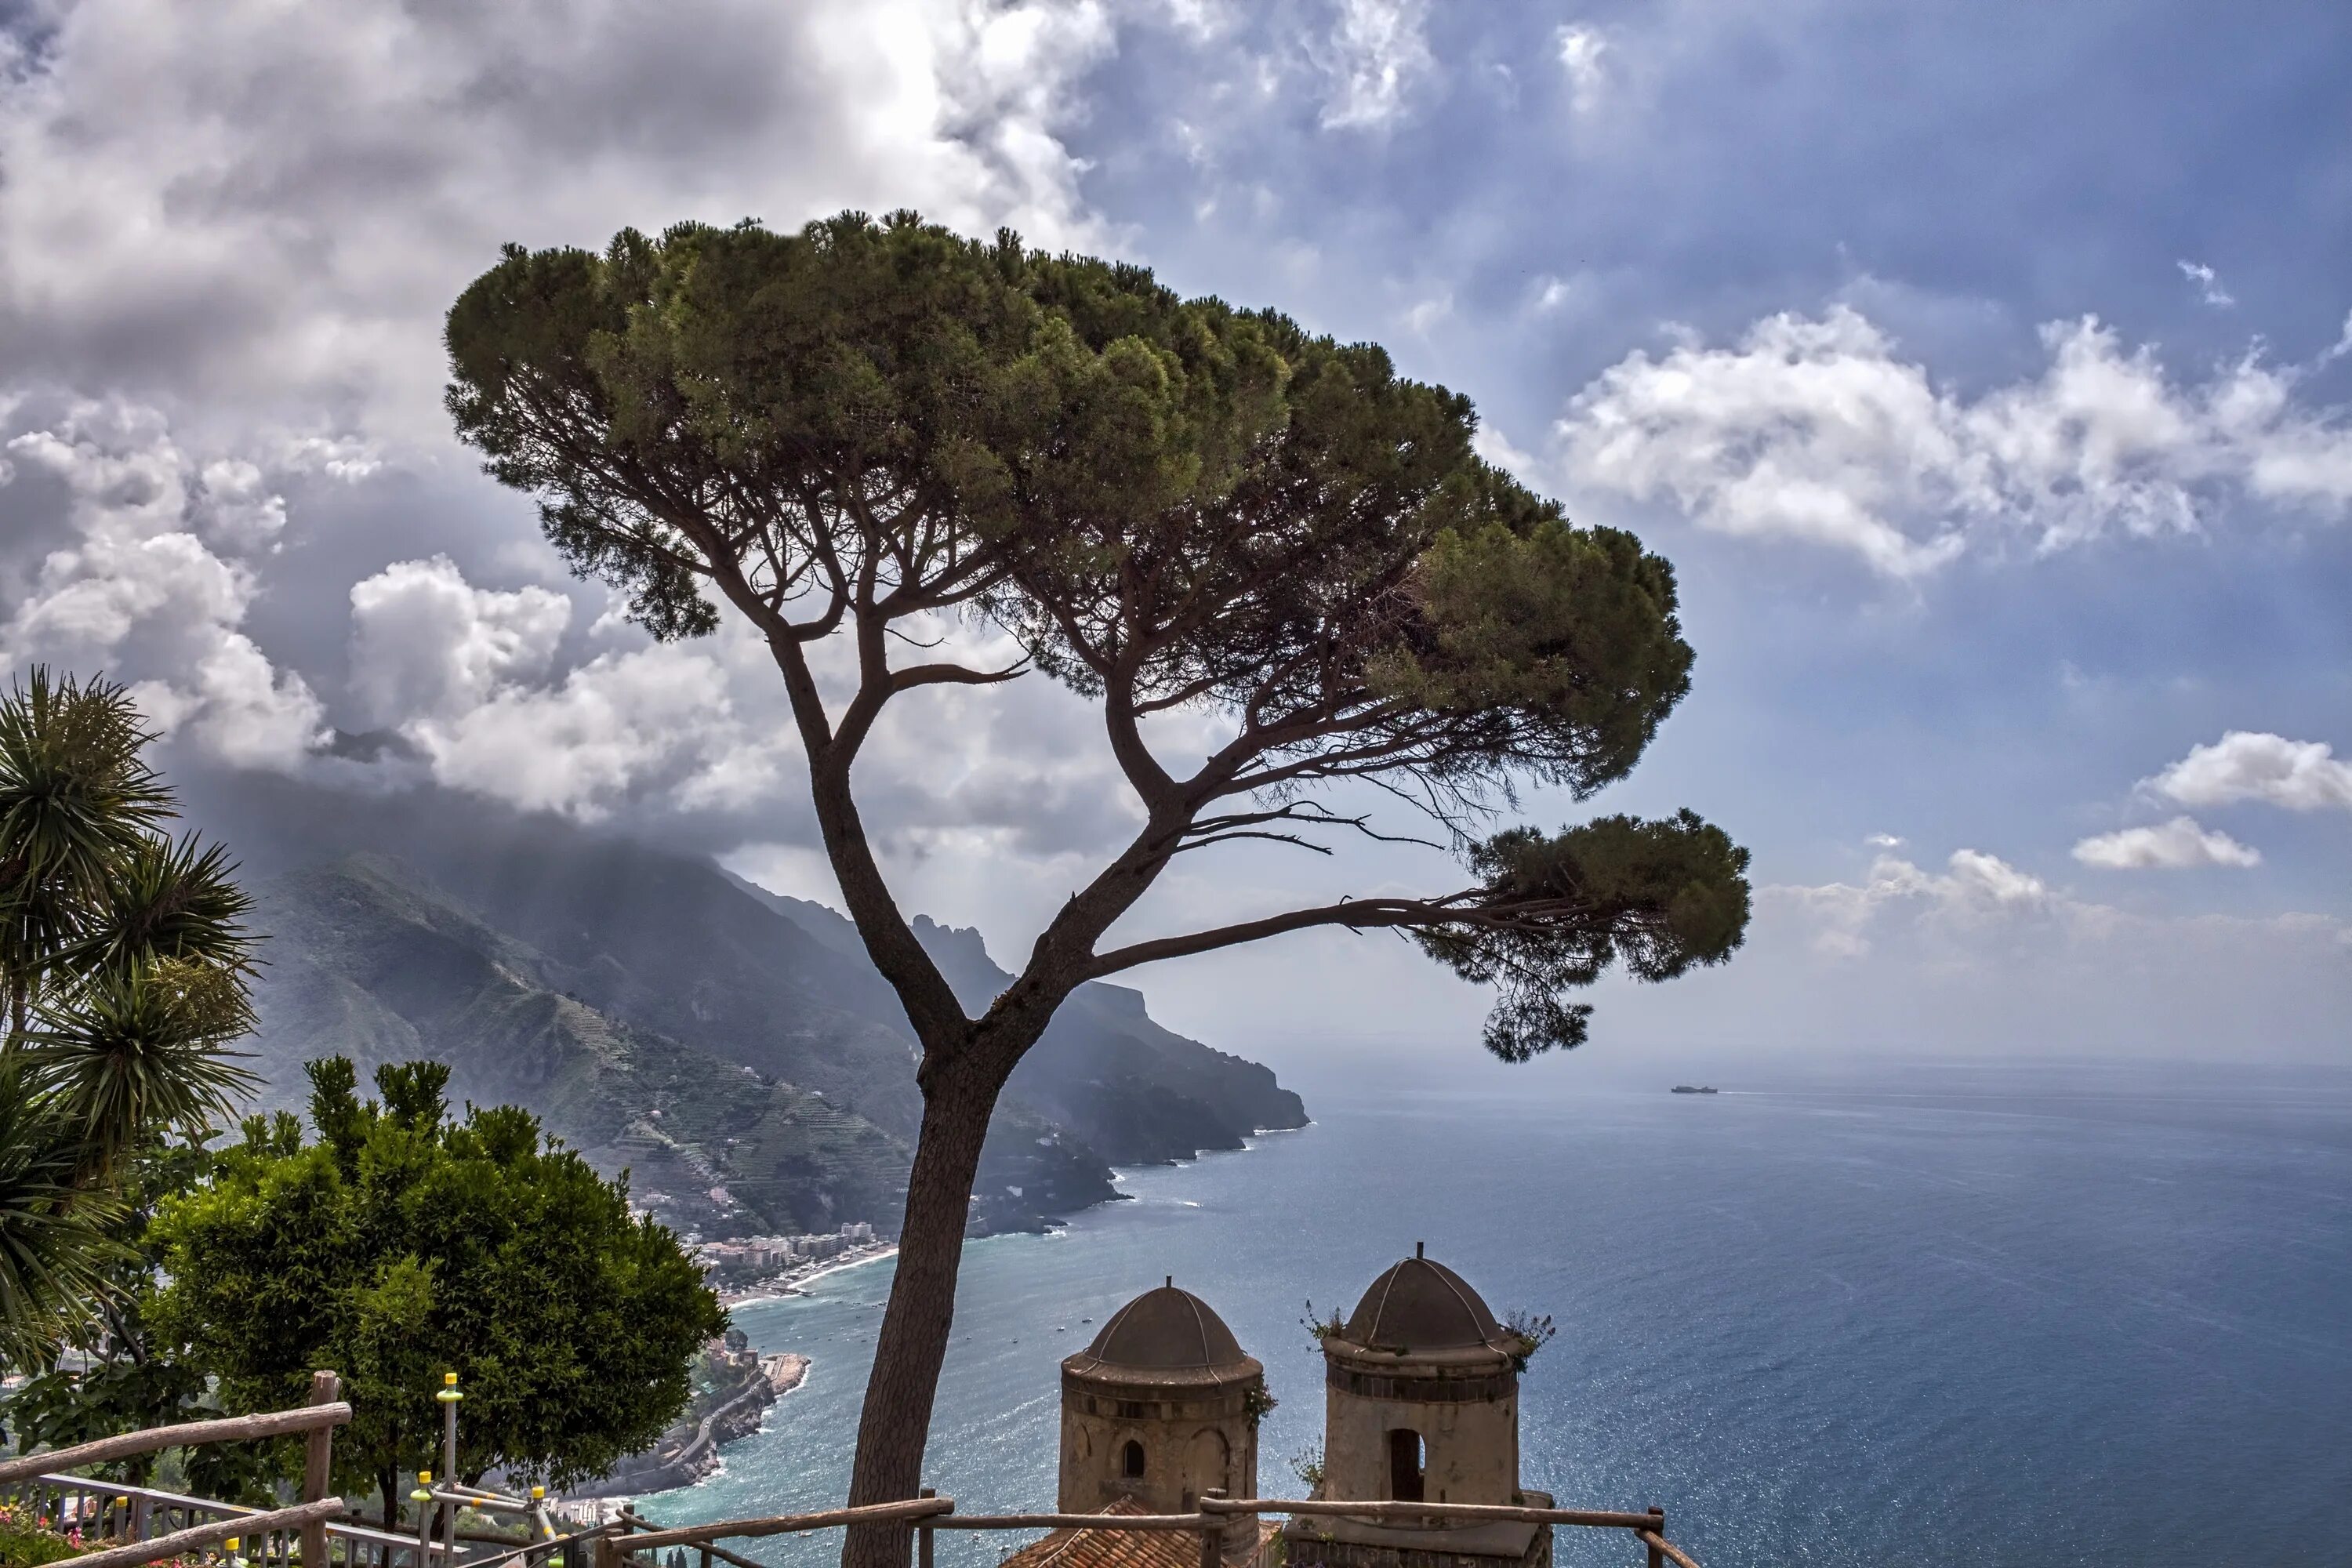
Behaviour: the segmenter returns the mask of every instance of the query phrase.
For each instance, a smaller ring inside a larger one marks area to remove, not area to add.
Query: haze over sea
[[[1523,1380],[1523,1479],[1572,1507],[1665,1507],[1675,1541],[1716,1564],[2335,1563],[2352,1557],[2352,1075],[2336,1072],[2001,1063],[1895,1066],[1858,1075],[1749,1072],[1706,1098],[1552,1077],[1438,1092],[1307,1084],[1315,1126],[1183,1166],[1128,1173],[1129,1201],[1080,1214],[1057,1236],[992,1237],[969,1247],[926,1473],[966,1511],[1046,1506],[1055,1493],[1058,1363],[1127,1298],[1171,1274],[1223,1312],[1281,1401],[1261,1431],[1260,1490],[1297,1496],[1286,1459],[1320,1436],[1320,1361],[1300,1322],[1306,1301],[1341,1308],[1418,1238],[1505,1309],[1552,1313],[1561,1331]],[[841,1499],[889,1265],[825,1277],[803,1298],[742,1307],[734,1315],[757,1345],[813,1355],[810,1379],[700,1487],[645,1500],[664,1522],[782,1512]],[[1560,1531],[1561,1563],[1638,1562],[1621,1536]],[[761,1543],[769,1562],[824,1562],[835,1548],[831,1538]],[[993,1563],[1007,1539],[942,1537],[952,1561]]]

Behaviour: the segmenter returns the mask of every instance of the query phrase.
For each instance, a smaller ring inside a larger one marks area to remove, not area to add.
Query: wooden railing
[[[616,1532],[597,1541],[593,1568],[648,1568],[631,1560],[645,1552],[652,1568],[659,1568],[658,1552],[689,1546],[701,1552],[701,1568],[709,1568],[714,1558],[736,1568],[764,1568],[714,1545],[721,1540],[773,1536],[866,1524],[896,1524],[913,1532],[917,1568],[933,1568],[936,1531],[1070,1530],[1188,1532],[1200,1536],[1200,1568],[1223,1568],[1225,1528],[1235,1516],[1331,1517],[1419,1524],[1511,1522],[1624,1531],[1643,1546],[1647,1568],[1700,1568],[1688,1554],[1666,1540],[1664,1510],[1654,1507],[1641,1512],[1494,1505],[1311,1500],[1230,1500],[1213,1490],[1202,1496],[1194,1512],[1160,1515],[1049,1512],[959,1516],[953,1500],[925,1490],[921,1497],[902,1501],[656,1530],[625,1509]]]
[[[674,1548],[695,1547],[702,1568],[765,1568],[716,1542],[877,1523],[898,1526],[912,1535],[917,1568],[934,1568],[936,1531],[1057,1530],[1190,1532],[1199,1536],[1201,1568],[1223,1568],[1227,1527],[1243,1516],[1332,1517],[1421,1524],[1510,1522],[1627,1531],[1643,1546],[1648,1568],[1699,1566],[1665,1538],[1663,1509],[1640,1512],[1407,1501],[1233,1499],[1211,1489],[1192,1512],[1160,1515],[1047,1512],[959,1516],[954,1500],[931,1493],[896,1502],[656,1530],[625,1507],[615,1521],[568,1536],[557,1536],[544,1503],[422,1478],[417,1535],[372,1530],[344,1519],[343,1500],[329,1495],[332,1431],[352,1416],[333,1372],[314,1373],[311,1401],[304,1408],[166,1426],[0,1461],[0,1490],[29,1497],[37,1516],[79,1528],[84,1541],[119,1542],[72,1559],[70,1568],[129,1568],[234,1542],[254,1568],[454,1568],[460,1563],[455,1517],[459,1507],[527,1516],[539,1538],[463,1562],[463,1568],[546,1568],[560,1552],[570,1568],[585,1568],[579,1549],[593,1544],[593,1568],[660,1568],[657,1554],[642,1565],[634,1560]],[[289,1507],[262,1510],[69,1474],[80,1467],[204,1443],[254,1440],[300,1433],[307,1438],[299,1501]],[[443,1541],[433,1540],[436,1508],[444,1522]],[[448,1451],[456,1452],[453,1409]]]
[[[80,1531],[85,1542],[115,1541],[129,1543],[213,1521],[235,1521],[243,1524],[238,1554],[257,1568],[289,1568],[301,1562],[298,1532],[270,1532],[256,1526],[256,1519],[270,1510],[82,1476],[45,1473],[9,1484],[6,1489],[27,1503],[37,1515]],[[323,1527],[327,1562],[347,1568],[418,1568],[417,1542],[413,1534],[388,1532],[352,1521],[335,1509]],[[427,1568],[446,1560],[441,1542],[433,1542]],[[56,1455],[36,1456],[46,1462]]]
[[[80,1527],[86,1542],[94,1535],[122,1542],[73,1559],[76,1568],[129,1568],[236,1541],[267,1568],[290,1568],[298,1548],[301,1563],[324,1568],[330,1554],[328,1542],[345,1503],[330,1493],[332,1429],[351,1420],[352,1407],[339,1398],[339,1380],[333,1372],[314,1373],[310,1402],[303,1408],[163,1426],[0,1461],[0,1489],[30,1495],[37,1516]],[[290,1507],[264,1510],[69,1475],[75,1468],[170,1449],[226,1441],[252,1441],[296,1434],[307,1437],[299,1502]],[[159,1523],[167,1528],[162,1535],[149,1533]]]

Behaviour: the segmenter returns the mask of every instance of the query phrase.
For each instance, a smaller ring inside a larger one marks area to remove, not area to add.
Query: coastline
[[[788,1272],[736,1290],[721,1291],[719,1298],[722,1307],[730,1308],[782,1300],[805,1293],[803,1288],[824,1277],[897,1256],[898,1248],[895,1242],[880,1243],[827,1260],[814,1268]]]
[[[642,1461],[557,1500],[559,1510],[583,1522],[602,1523],[607,1510],[640,1498],[697,1486],[724,1471],[721,1446],[765,1429],[770,1411],[780,1399],[803,1385],[813,1362],[808,1355],[792,1352],[737,1352],[730,1362],[747,1374],[738,1387],[693,1422],[692,1429],[673,1428],[677,1445],[665,1449],[658,1443]]]

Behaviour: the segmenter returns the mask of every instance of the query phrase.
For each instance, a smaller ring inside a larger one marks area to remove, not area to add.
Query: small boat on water
[[[1700,1094],[1710,1095],[1717,1094],[1719,1090],[1710,1086],[1675,1085],[1670,1092],[1676,1094]]]

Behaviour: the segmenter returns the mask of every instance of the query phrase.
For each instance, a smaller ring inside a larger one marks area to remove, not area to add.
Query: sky
[[[1144,263],[1179,291],[1276,307],[1475,401],[1484,452],[1583,520],[1633,528],[1678,568],[1696,685],[1633,777],[1588,803],[1528,789],[1515,815],[1552,828],[1598,811],[1697,809],[1754,851],[1750,941],[1727,967],[1654,988],[1604,983],[1587,1058],[1969,1053],[2352,1062],[2352,11],[2338,4],[1440,4],[1412,0],[706,0],[412,4],[0,0],[0,654],[128,680],[189,776],[273,770],[354,792],[446,788],[695,849],[782,890],[831,901],[773,666],[742,632],[656,647],[540,540],[530,503],[485,479],[442,412],[441,313],[504,243],[600,246],[617,228],[891,210]],[[1085,702],[1038,678],[901,703],[860,763],[858,784],[903,906],[981,930],[1007,965],[1138,818]],[[1130,974],[1171,1025],[1280,1061],[1407,1059],[1472,1071],[1485,999],[1388,936],[1323,932]],[[1169,875],[1118,934],[1171,932],[1341,894],[1450,890],[1462,874],[1440,850],[1346,845],[1327,859],[1259,845]],[[1171,756],[1206,743],[1216,716],[1192,715],[1158,736]]]

